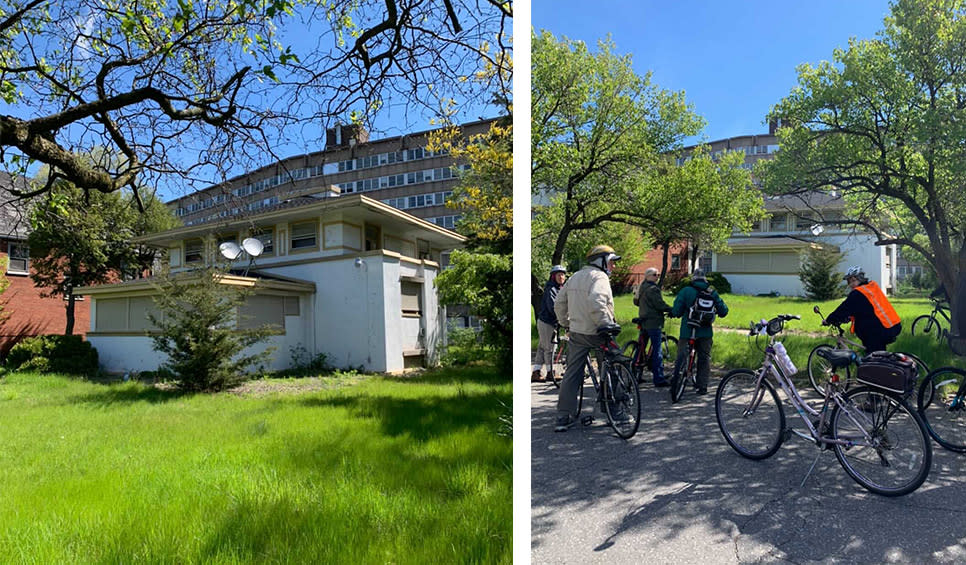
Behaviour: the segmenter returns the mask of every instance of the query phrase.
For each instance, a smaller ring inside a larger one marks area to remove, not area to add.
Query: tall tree
[[[558,195],[552,205],[561,207],[559,225],[553,233],[535,233],[534,237],[553,237],[552,263],[561,263],[569,236],[574,232],[591,229],[614,219],[614,213],[628,209],[630,191],[651,175],[659,155],[680,146],[685,137],[699,133],[704,121],[692,111],[683,94],[663,90],[651,83],[650,72],[642,77],[633,72],[630,56],[618,56],[610,39],[600,42],[596,53],[591,53],[583,42],[555,38],[550,32],[532,33],[531,181],[533,193],[539,197]]]
[[[109,282],[118,278],[136,276],[151,267],[156,255],[154,250],[130,243],[132,237],[171,228],[179,223],[166,206],[147,191],[142,198],[143,213],[139,211],[131,192],[91,193],[85,197],[83,191],[67,183],[60,183],[51,189],[33,208],[30,216],[31,231],[27,238],[31,256],[31,277],[36,286],[47,289],[44,296],[63,296],[66,300],[66,317],[65,336],[73,333],[75,318],[75,302],[74,287]]]
[[[228,167],[248,169],[273,157],[272,149],[309,124],[317,128],[351,117],[364,121],[380,109],[407,104],[439,106],[442,100],[463,100],[477,93],[478,81],[465,81],[484,65],[503,66],[512,3],[501,0],[166,0],[0,0],[0,94],[10,114],[0,115],[0,159],[13,173],[24,174],[37,162],[49,165],[49,178],[32,192],[47,191],[63,179],[87,191],[113,192],[127,186],[139,203],[140,186],[157,186],[160,178],[177,173],[185,183],[211,183],[215,172],[226,176]],[[83,158],[96,146],[125,158],[106,163]],[[490,73],[494,81],[506,78],[502,73]]]
[[[798,86],[772,110],[770,116],[789,125],[778,130],[781,149],[774,161],[764,163],[758,173],[768,191],[778,194],[841,191],[850,203],[849,220],[836,222],[868,230],[877,236],[877,245],[904,245],[923,255],[948,290],[952,303],[952,345],[962,348],[966,330],[966,88],[966,4],[961,0],[896,0],[876,39],[850,41],[848,48],[833,51],[833,60],[799,66]]]

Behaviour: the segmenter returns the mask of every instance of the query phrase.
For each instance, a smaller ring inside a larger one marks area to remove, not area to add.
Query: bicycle
[[[693,387],[697,387],[696,374],[696,350],[695,346],[696,340],[693,327],[691,333],[686,343],[687,351],[685,355],[686,361],[679,371],[675,361],[675,370],[671,377],[669,390],[672,404],[680,401],[688,384]]]
[[[621,439],[628,439],[637,433],[640,422],[640,393],[636,379],[628,368],[630,359],[622,354],[615,340],[616,336],[622,331],[618,324],[609,324],[598,329],[598,334],[606,339],[597,351],[600,379],[589,354],[585,367],[584,383],[589,375],[596,394],[595,405],[601,405],[609,424]],[[576,414],[580,414],[583,400],[583,381],[578,390],[578,402]],[[588,426],[593,422],[593,413],[580,418],[581,425]]]
[[[551,340],[552,346],[552,362],[549,374],[550,380],[555,387],[559,388],[561,379],[566,367],[566,358],[569,341],[569,337],[565,332],[561,333],[562,327],[556,324],[554,333]]]
[[[865,348],[862,344],[845,338],[845,331],[841,325],[829,324],[817,305],[813,307],[813,312],[820,316],[824,325],[829,325],[829,336],[835,340],[835,345],[825,344],[820,344],[814,347],[809,354],[807,362],[807,371],[810,384],[813,390],[820,395],[824,395],[825,385],[833,372],[833,368],[825,358],[817,353],[822,350],[837,350],[850,349],[859,354],[865,354]],[[929,366],[917,356],[911,353],[901,352],[906,356],[910,357],[917,366],[919,378],[923,377],[929,373]],[[852,384],[851,367],[846,365],[845,386],[847,390]]]
[[[928,314],[918,316],[913,322],[911,331],[913,335],[924,335],[928,336],[934,333],[937,340],[943,341],[948,333],[947,329],[943,327],[936,314],[945,319],[947,326],[951,324],[950,318],[946,311],[943,300],[935,298],[931,298],[933,305],[933,310]]]
[[[948,450],[959,453],[966,453],[966,400],[966,371],[953,367],[942,367],[929,374],[920,386],[917,407],[929,434],[939,445]]]
[[[646,331],[642,329],[642,318],[633,318],[632,323],[636,324],[638,329],[638,338],[624,344],[621,349],[623,355],[631,359],[630,370],[639,383],[643,382],[644,370],[650,371],[652,366],[653,346]],[[661,351],[663,359],[673,359],[676,354],[678,339],[662,331]]]
[[[815,444],[821,450],[801,482],[803,486],[824,450],[832,449],[845,472],[866,490],[884,496],[900,496],[915,491],[925,480],[931,467],[932,457],[931,443],[923,421],[902,396],[868,380],[861,386],[844,389],[842,379],[834,371],[824,392],[820,409],[814,408],[804,400],[790,378],[795,368],[778,354],[776,336],[783,331],[785,322],[797,319],[801,316],[784,314],[765,322],[753,323],[749,334],[757,338],[764,332],[768,335],[762,366],[756,371],[744,368],[732,370],[722,378],[715,395],[715,413],[720,430],[728,444],[743,457],[754,460],[763,460],[775,454],[787,438],[794,434]],[[787,427],[783,406],[769,376],[777,382],[807,427],[808,433]],[[849,366],[856,357],[851,350],[822,350],[819,354],[837,369]]]

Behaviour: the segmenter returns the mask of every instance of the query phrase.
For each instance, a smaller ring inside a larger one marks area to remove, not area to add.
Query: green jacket
[[[704,289],[710,286],[708,282],[703,280],[696,280],[690,285],[683,288],[676,297],[671,312],[672,317],[682,317],[679,339],[684,340],[689,338],[691,333],[691,328],[687,323],[687,316],[690,309],[697,297],[698,289]],[[715,289],[713,295],[716,305],[717,316],[722,317],[726,317],[728,312],[728,308]],[[700,327],[696,329],[695,338],[713,337],[713,327],[704,328]]]
[[[642,320],[642,327],[645,329],[663,329],[665,322],[665,312],[671,312],[672,308],[664,301],[660,287],[649,281],[645,281],[640,288],[639,309],[639,316]]]

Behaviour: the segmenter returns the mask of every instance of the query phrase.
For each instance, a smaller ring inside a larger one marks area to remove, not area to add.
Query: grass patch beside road
[[[298,380],[286,381],[285,393],[184,395],[134,383],[102,385],[56,376],[11,373],[0,381],[0,436],[5,442],[0,454],[0,562],[180,562],[235,563],[290,562],[420,563],[431,562],[511,562],[512,442],[501,428],[511,401],[511,384],[487,367],[432,372],[415,378],[362,377],[330,380],[311,391],[297,391]]]

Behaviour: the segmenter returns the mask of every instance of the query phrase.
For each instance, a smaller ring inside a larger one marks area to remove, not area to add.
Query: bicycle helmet
[[[565,273],[567,272],[566,268],[562,265],[554,265],[550,270],[550,274],[552,275],[558,272]]]
[[[858,266],[851,266],[844,275],[843,280],[847,280],[850,278],[854,277],[862,281],[867,280],[866,276],[862,267]]]
[[[587,259],[589,264],[597,267],[609,274],[608,261],[617,261],[621,259],[621,256],[617,255],[612,247],[605,245],[599,245],[592,248],[587,254]]]

